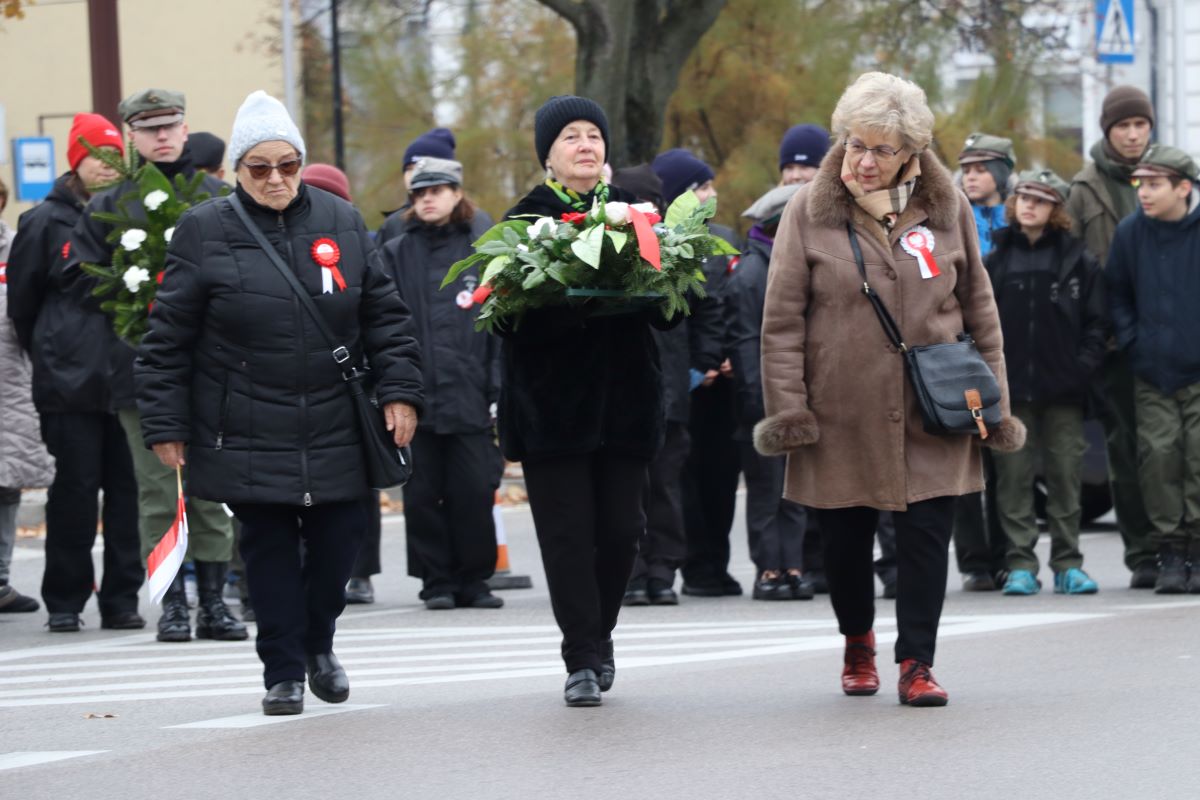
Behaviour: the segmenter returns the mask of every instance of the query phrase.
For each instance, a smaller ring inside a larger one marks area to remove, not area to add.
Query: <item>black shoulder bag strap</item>
[[[862,291],[871,303],[887,336],[893,345],[902,353],[908,352],[908,347],[904,342],[897,324],[884,305],[881,299],[873,288],[869,284],[866,273],[864,261],[858,237],[851,222],[847,222],[846,226],[851,246],[862,281]]]
[[[300,283],[294,273],[284,261],[277,251],[250,217],[244,206],[236,195],[230,194],[227,199],[244,226],[286,281],[310,316],[330,348],[334,359],[346,380],[356,377],[358,371],[350,363],[351,353],[346,347],[339,344],[307,291]]]

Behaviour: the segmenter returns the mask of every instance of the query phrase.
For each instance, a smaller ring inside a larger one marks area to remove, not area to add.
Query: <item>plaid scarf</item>
[[[904,211],[915,189],[916,181],[920,174],[919,157],[914,155],[903,169],[899,180],[894,187],[867,192],[861,186],[855,177],[850,165],[850,156],[847,150],[842,167],[842,180],[848,190],[861,208],[884,225],[887,230],[891,231],[900,213]]]

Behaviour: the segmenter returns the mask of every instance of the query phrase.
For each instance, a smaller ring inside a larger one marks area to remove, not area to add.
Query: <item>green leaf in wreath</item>
[[[603,226],[597,225],[587,230],[571,244],[571,249],[580,260],[594,268],[599,268],[602,248],[605,232]]]
[[[712,249],[711,255],[737,255],[741,252],[719,236],[709,236]]]
[[[466,270],[478,263],[487,260],[488,255],[480,253],[475,253],[459,261],[452,265],[439,288],[444,288],[453,282]]]
[[[522,288],[526,290],[531,290],[541,285],[547,278],[547,274],[543,271],[539,269],[533,269],[526,277],[522,284]]]
[[[628,234],[621,231],[613,230],[606,231],[606,235],[612,243],[615,251],[619,253],[621,252],[628,239]]]
[[[700,205],[699,200],[695,193],[689,190],[680,195],[668,208],[665,219],[665,224],[670,228],[674,228],[684,223]]]
[[[511,262],[510,256],[495,256],[488,264],[481,278],[482,283],[488,283],[507,267]]]

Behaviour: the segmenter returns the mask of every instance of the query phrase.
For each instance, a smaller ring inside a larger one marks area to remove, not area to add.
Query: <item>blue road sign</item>
[[[1096,0],[1096,49],[1098,62],[1109,64],[1132,64],[1134,60],[1134,0]]]
[[[13,139],[13,163],[17,200],[27,202],[40,201],[47,196],[54,184],[55,176],[54,141],[48,137],[26,137]]]

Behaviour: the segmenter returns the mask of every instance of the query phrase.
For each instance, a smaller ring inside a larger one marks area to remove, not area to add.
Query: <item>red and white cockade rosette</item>
[[[917,259],[923,280],[939,276],[940,272],[933,255],[935,240],[933,233],[925,226],[919,225],[906,232],[900,239],[901,246],[908,253]]]
[[[338,265],[340,258],[340,250],[337,244],[331,239],[322,237],[313,242],[311,249],[312,258],[322,269],[322,293],[331,294],[335,283],[339,291],[346,291],[346,283]]]

